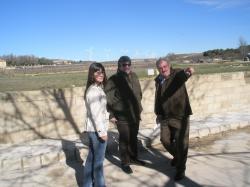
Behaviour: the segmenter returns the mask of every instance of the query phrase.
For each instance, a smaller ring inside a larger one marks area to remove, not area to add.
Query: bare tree
[[[168,53],[167,56],[166,56],[169,61],[175,61],[177,59],[177,55],[174,53]]]

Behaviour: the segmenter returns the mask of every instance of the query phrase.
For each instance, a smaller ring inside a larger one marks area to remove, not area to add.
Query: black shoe
[[[181,172],[177,172],[174,179],[176,181],[178,181],[184,178],[185,176],[185,172],[183,171]]]
[[[133,173],[133,172],[130,166],[126,164],[122,164],[121,167],[121,168],[125,173],[129,174]]]
[[[138,159],[131,159],[131,164],[134,164],[144,166],[146,165],[146,162],[143,161]]]
[[[172,167],[176,166],[176,159],[172,159],[171,161],[171,165]]]
[[[149,138],[148,137],[145,141],[145,144],[147,148],[151,148],[152,146],[152,140]]]

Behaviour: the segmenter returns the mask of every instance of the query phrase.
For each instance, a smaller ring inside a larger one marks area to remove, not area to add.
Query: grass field
[[[0,92],[36,90],[46,89],[53,88],[64,88],[77,86],[84,86],[86,82],[87,74],[86,72],[68,72],[70,73],[40,74],[11,74],[13,75],[0,74]],[[194,64],[173,64],[173,67],[184,68],[188,66],[192,66],[195,70],[197,74],[203,74],[216,73],[229,72],[246,71],[250,71],[250,63],[242,62],[226,62],[228,63]],[[137,73],[140,78],[147,78],[147,68],[135,68],[135,72]],[[109,76],[115,72],[110,70],[107,74]]]

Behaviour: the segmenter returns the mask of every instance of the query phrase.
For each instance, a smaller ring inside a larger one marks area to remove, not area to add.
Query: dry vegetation
[[[36,90],[52,88],[62,88],[80,86],[80,87],[85,85],[87,74],[89,64],[74,64],[70,65],[48,66],[41,66],[33,67],[35,66],[21,67],[15,68],[2,70],[0,74],[0,92],[16,91],[27,90]],[[229,62],[207,63],[173,63],[173,67],[184,68],[188,66],[192,66],[196,70],[196,74],[218,73],[225,72],[246,71],[250,71],[250,62],[245,62],[240,61],[238,62]],[[133,70],[137,73],[140,78],[147,78],[147,69],[151,68],[155,69],[155,58],[150,60],[142,60],[133,62]],[[116,72],[117,64],[114,62],[105,62],[104,65],[106,69],[108,76]],[[152,76],[148,78],[153,78]]]

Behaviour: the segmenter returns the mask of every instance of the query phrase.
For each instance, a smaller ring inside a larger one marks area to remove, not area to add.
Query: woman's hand
[[[106,141],[108,140],[108,136],[107,135],[105,136],[101,136],[100,138],[101,140]]]

